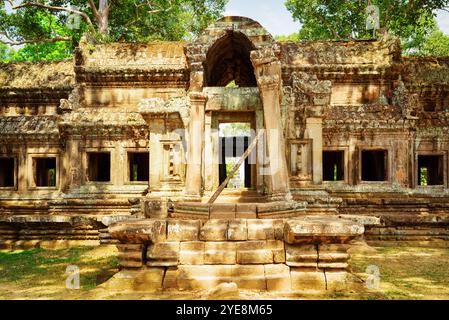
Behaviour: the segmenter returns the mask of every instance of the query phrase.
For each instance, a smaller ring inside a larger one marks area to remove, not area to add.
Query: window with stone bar
[[[128,164],[129,182],[147,182],[149,179],[149,152],[128,152]]]
[[[173,143],[163,143],[163,180],[181,180],[182,172],[181,174],[182,166],[181,168],[182,162],[182,158],[181,145],[179,142]]]
[[[444,155],[418,155],[418,185],[423,186],[444,185]]]
[[[344,151],[323,151],[323,181],[344,181]]]
[[[34,182],[35,187],[56,187],[57,175],[57,164],[56,157],[37,157],[32,159],[33,174]]]

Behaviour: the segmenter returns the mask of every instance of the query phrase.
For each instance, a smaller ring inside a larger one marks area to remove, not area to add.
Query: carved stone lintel
[[[272,75],[270,76],[262,76],[258,77],[257,81],[259,86],[262,90],[267,90],[271,89],[274,90],[279,88],[280,82],[280,76],[278,75]]]
[[[301,92],[308,95],[316,95],[320,94],[322,95],[331,94],[332,90],[332,85],[331,81],[325,81],[319,80],[315,75],[311,75],[307,73],[303,72],[292,72],[292,82],[293,88],[295,92]]]
[[[262,65],[271,63],[275,62],[279,62],[279,59],[276,51],[272,48],[265,48],[253,51],[252,50],[250,57],[254,68],[256,68]]]
[[[203,88],[204,84],[204,75],[202,64],[200,65],[202,66],[197,65],[190,75],[190,86],[189,90],[192,92],[201,92]]]
[[[139,111],[142,115],[147,116],[158,116],[166,114],[175,113],[179,113],[179,114],[184,125],[184,127],[188,127],[190,112],[189,103],[188,99],[184,98],[174,98],[168,101],[165,101],[159,98],[150,98],[146,99],[142,99],[139,103]]]

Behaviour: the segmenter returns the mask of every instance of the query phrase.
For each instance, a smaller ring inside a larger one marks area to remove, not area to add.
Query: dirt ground
[[[212,297],[206,294],[175,292],[165,292],[149,293],[120,291],[116,292],[106,290],[103,285],[117,270],[116,249],[112,245],[103,247],[80,247],[57,250],[50,250],[38,249],[8,252],[4,251],[0,252],[0,299],[131,299],[135,300],[146,299],[208,299]],[[351,262],[353,274],[361,274],[365,272],[368,266],[375,266],[380,272],[380,286],[378,290],[369,290],[363,293],[352,293],[348,294],[338,293],[316,296],[280,295],[252,292],[241,292],[235,299],[422,299],[449,299],[449,248],[440,248],[393,247],[374,247],[352,253]],[[66,281],[68,274],[65,269],[70,265],[77,266],[80,271],[80,289],[66,289]]]

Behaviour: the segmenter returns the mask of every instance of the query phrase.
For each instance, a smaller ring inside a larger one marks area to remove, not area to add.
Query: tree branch
[[[5,44],[14,46],[16,45],[20,45],[36,43],[53,43],[61,41],[69,41],[73,40],[69,37],[59,37],[59,36],[52,39],[40,38],[28,40],[18,41],[14,41],[10,39],[6,40],[0,38],[0,42]]]
[[[152,14],[158,13],[161,12],[165,12],[170,11],[173,7],[173,2],[172,0],[168,0],[169,6],[169,7],[164,9],[164,8],[148,10],[147,13]],[[141,7],[146,6],[150,8],[156,6],[151,1],[147,0],[146,3],[136,4],[135,5],[136,8],[140,8]]]
[[[12,9],[15,10],[28,7],[35,7],[45,9],[52,11],[63,11],[78,15],[82,17],[86,22],[87,24],[93,28],[95,28],[95,27],[88,15],[84,12],[69,8],[53,6],[43,4],[34,2],[28,2],[15,6],[13,6]]]
[[[93,0],[88,0],[89,7],[90,7],[93,13],[97,20],[98,21],[102,20],[101,19],[101,17],[99,13]]]

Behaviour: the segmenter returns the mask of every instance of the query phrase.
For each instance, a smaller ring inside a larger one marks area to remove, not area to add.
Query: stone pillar
[[[266,153],[265,154],[266,147],[264,141],[261,143],[259,143],[256,149],[257,150],[256,161],[256,188],[259,193],[263,194],[265,190],[265,177],[263,174],[264,169],[265,161],[267,161],[265,157]],[[263,108],[260,110],[256,110],[255,119],[256,123],[255,128],[254,138],[260,130],[264,130],[264,119]]]
[[[207,99],[207,95],[199,92],[193,92],[189,94],[191,108],[190,106],[189,138],[188,142],[187,159],[186,188],[186,193],[188,197],[201,197],[202,193],[202,171],[204,140],[205,118],[205,106]]]
[[[284,139],[280,108],[281,94],[281,64],[273,49],[264,49],[251,52],[251,60],[255,70],[256,77],[261,95],[263,105],[264,113],[265,136],[270,166],[268,192],[270,197],[277,200],[283,200],[291,198],[289,189],[288,172],[285,149],[285,139]]]
[[[205,180],[205,190],[210,192],[214,191],[218,188],[219,184],[219,133],[218,129],[219,123],[217,117],[213,117],[211,111],[207,111],[205,117],[205,132],[204,167],[204,177],[208,177]]]
[[[27,150],[27,149],[24,143],[20,146],[20,150],[17,161],[18,161],[17,168],[18,177],[17,180],[17,184],[18,192],[22,193],[26,193],[27,191],[29,178],[30,180],[33,177],[28,175],[27,162],[28,161]]]
[[[323,179],[322,174],[323,170],[322,165],[322,155],[323,151],[322,132],[322,118],[312,118],[307,118],[306,120],[305,139],[312,139],[312,159],[313,167],[312,165],[313,179],[313,184],[321,184]]]
[[[67,167],[66,174],[69,176],[65,179],[68,183],[70,189],[74,189],[80,187],[82,179],[82,172],[81,165],[82,161],[81,157],[82,155],[80,149],[80,140],[73,140],[69,139],[66,144],[67,158]]]
[[[149,118],[146,120],[149,124],[149,129],[150,133],[149,135],[150,157],[150,165],[149,186],[149,190],[152,192],[161,190],[162,186],[162,175],[164,163],[163,162],[163,148],[161,142],[161,140],[165,132],[165,123],[163,119],[157,118]]]
[[[214,161],[213,160],[213,148],[212,125],[212,117],[211,112],[206,112],[205,117],[205,139],[204,152],[206,156],[204,158],[204,176],[209,178],[205,180],[204,190],[208,191],[212,191],[214,188],[213,181],[213,177],[215,169],[213,165]]]

